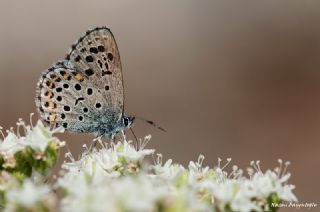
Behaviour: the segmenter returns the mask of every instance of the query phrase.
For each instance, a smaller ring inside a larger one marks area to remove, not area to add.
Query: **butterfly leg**
[[[125,138],[127,138],[126,133],[124,130],[121,130],[121,134],[122,134],[123,141],[124,141],[128,140]]]
[[[88,153],[92,153],[93,151],[93,149],[95,149],[97,145],[101,138],[102,137],[98,137],[94,139],[89,148]]]
[[[137,142],[138,142],[138,139],[134,132],[132,128],[131,127],[129,128],[134,137]]]

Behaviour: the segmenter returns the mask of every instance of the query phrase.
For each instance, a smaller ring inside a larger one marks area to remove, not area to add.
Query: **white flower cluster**
[[[287,185],[290,174],[286,172],[287,162],[283,170],[283,162],[279,160],[280,166],[273,171],[269,170],[263,173],[260,169],[259,162],[252,162],[248,172],[249,178],[245,177],[242,170],[235,166],[229,175],[225,170],[226,166],[230,163],[231,159],[222,167],[220,158],[217,166],[213,168],[201,166],[205,156],[200,155],[197,162],[190,161],[188,169],[169,160],[162,164],[162,157],[159,153],[153,166],[144,161],[145,156],[154,154],[154,149],[144,149],[145,144],[135,148],[132,142],[126,141],[104,146],[100,149],[87,150],[77,162],[69,153],[67,156],[71,162],[65,162],[63,166],[64,172],[58,180],[57,186],[63,189],[66,193],[61,202],[61,211],[68,211],[184,211],[264,211],[277,210],[271,207],[271,203],[279,203],[283,201],[298,201],[292,191],[294,185]],[[144,139],[143,144],[151,140],[149,136]]]
[[[38,121],[36,126],[30,126],[25,124],[25,122],[20,119],[17,125],[17,132],[15,133],[12,128],[7,131],[7,135],[5,136],[0,127],[0,132],[4,139],[0,139],[0,171],[6,171],[12,173],[16,175],[20,175],[20,178],[29,177],[36,171],[44,175],[55,163],[57,158],[58,150],[61,147],[66,143],[60,141],[57,138],[53,137],[53,133],[58,132],[64,131],[59,129],[55,130],[51,130],[48,128],[43,126],[42,122]],[[23,132],[23,135],[21,135],[21,128]]]
[[[154,150],[147,149],[143,149],[143,147],[151,138],[151,136],[146,136],[144,141],[140,143],[139,148],[135,148],[131,143],[126,141],[122,142],[118,142],[117,144],[111,143],[109,147],[100,140],[95,140],[99,142],[102,147],[99,151],[95,148],[91,149],[87,149],[83,154],[79,161],[75,161],[69,151],[65,156],[70,158],[71,162],[65,162],[62,167],[67,170],[71,171],[75,169],[77,172],[82,171],[89,174],[93,176],[97,173],[100,174],[100,170],[106,175],[115,177],[119,177],[121,175],[125,175],[128,173],[138,173],[141,167],[141,163],[145,156],[153,154]]]
[[[12,128],[9,130],[7,130],[7,136],[5,136],[1,130],[2,129],[0,126],[0,131],[4,139],[2,141],[0,138],[0,154],[5,155],[14,154],[28,147],[29,147],[38,152],[43,153],[51,142],[58,146],[64,146],[64,142],[59,141],[57,138],[53,137],[53,134],[57,132],[64,132],[63,128],[59,128],[55,130],[51,130],[43,125],[44,124],[40,121],[37,122],[36,126],[28,125],[21,119],[17,122],[17,132],[15,133]],[[21,127],[24,135],[21,135]],[[31,114],[31,118],[32,116],[34,114]]]
[[[25,179],[21,185],[16,185],[7,191],[6,196],[6,200],[5,205],[4,212],[23,211],[49,211],[49,210],[53,211],[56,206],[56,197],[49,186],[50,185],[38,184],[34,182],[29,179]]]
[[[287,171],[288,162],[279,161],[279,167],[263,172],[260,168],[260,161],[252,161],[246,174],[236,166],[230,168],[231,158],[224,163],[220,158],[216,167],[203,166],[204,156],[200,155],[196,162],[191,161],[187,167],[169,160],[164,162],[161,154],[155,155],[155,150],[144,148],[152,136],[148,136],[138,142],[127,141],[125,137],[122,142],[112,143],[104,143],[98,139],[94,140],[101,146],[97,148],[84,146],[85,150],[80,159],[75,160],[71,153],[66,154],[67,161],[63,163],[61,172],[53,184],[46,183],[47,172],[51,170],[57,159],[59,148],[65,144],[53,136],[54,131],[47,128],[39,121],[36,126],[27,126],[20,120],[17,125],[22,127],[24,131],[24,136],[20,136],[19,127],[16,134],[11,129],[0,143],[0,210],[9,212],[14,211],[76,211],[139,212],[156,212],[237,211],[276,211],[275,205],[285,201],[290,202],[298,201],[292,191],[295,187],[287,183],[290,175]],[[53,191],[58,191],[61,195],[60,199]],[[231,168],[230,174],[225,170]],[[147,158],[155,160],[150,162]]]
[[[8,131],[6,136],[5,136],[0,126],[0,133],[4,139],[0,139],[0,211],[5,211],[9,212],[14,211],[45,211],[54,210],[56,203],[56,197],[51,190],[50,185],[43,184],[43,182],[46,178],[48,173],[53,167],[57,159],[59,148],[65,145],[61,141],[53,136],[53,133],[63,130],[51,130],[43,125],[41,121],[38,121],[36,126],[27,125],[20,119],[17,125],[17,132],[15,133],[12,128]],[[21,133],[21,128],[23,132]]]

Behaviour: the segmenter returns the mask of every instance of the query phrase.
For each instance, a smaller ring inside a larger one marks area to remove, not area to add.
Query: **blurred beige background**
[[[320,127],[320,1],[314,1],[190,1],[112,1],[17,1],[1,2],[0,14],[0,124],[6,128],[13,126],[19,117],[29,120],[29,113],[36,111],[34,101],[36,84],[41,72],[65,55],[71,45],[90,27],[106,25],[111,28],[117,40],[122,59],[125,87],[127,113],[141,116],[155,121],[167,129],[168,133],[163,133],[142,122],[136,122],[135,132],[140,137],[150,133],[154,136],[148,146],[162,153],[165,159],[171,158],[186,165],[189,160],[196,160],[200,152],[206,156],[205,165],[215,166],[218,157],[232,157],[233,163],[245,168],[251,160],[262,160],[262,169],[271,168],[277,165],[277,158],[291,161],[290,171],[293,175],[290,182],[297,186],[295,192],[301,202],[311,202],[320,203],[319,169]],[[72,135],[68,134],[59,137],[68,141],[69,148],[77,156],[84,142],[88,143],[92,136]]]

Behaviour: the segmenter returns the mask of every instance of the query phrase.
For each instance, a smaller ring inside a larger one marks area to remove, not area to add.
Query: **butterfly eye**
[[[128,118],[124,118],[123,121],[124,121],[124,125],[127,126],[128,126],[129,122]]]

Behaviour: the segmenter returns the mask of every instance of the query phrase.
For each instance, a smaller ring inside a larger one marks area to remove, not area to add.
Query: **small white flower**
[[[28,127],[26,128],[27,132],[26,138],[24,143],[26,146],[30,146],[32,149],[39,150],[42,152],[44,152],[50,142],[53,142],[59,145],[63,145],[63,141],[62,143],[56,138],[51,135],[56,132],[63,132],[62,128],[58,128],[58,129],[52,131],[48,128],[43,126],[43,123],[40,121],[38,121],[36,126],[32,128]]]
[[[51,135],[56,132],[64,132],[60,129],[53,130],[53,131],[46,127],[45,128],[40,120],[35,127],[26,126],[24,122],[21,119],[17,124],[18,128],[22,127],[26,135],[24,136],[19,135],[18,131],[16,136],[12,131],[8,131],[8,135],[4,139],[2,142],[0,139],[0,154],[4,155],[5,154],[14,154],[19,151],[23,150],[25,147],[30,146],[32,149],[39,150],[42,152],[44,152],[50,142],[54,142],[58,147],[64,146],[64,142],[59,141],[59,140]]]
[[[278,193],[279,197],[284,200],[286,201],[293,202],[297,202],[298,200],[296,196],[294,195],[292,191],[295,187],[294,185],[284,185],[280,191]]]
[[[3,155],[4,163],[2,166],[4,167],[2,168],[15,168],[16,166],[16,160],[13,154],[8,153]]]
[[[3,154],[14,154],[19,151],[25,148],[21,141],[22,139],[17,137],[13,132],[9,131],[7,136],[6,136],[2,142],[0,139],[0,153]]]
[[[157,177],[164,179],[170,181],[168,180],[173,180],[184,171],[185,171],[185,169],[182,165],[178,164],[172,164],[172,159],[168,159],[163,166],[160,164],[156,164],[153,168]]]
[[[123,144],[119,143],[114,147],[118,150],[119,157],[120,156],[124,157],[127,162],[134,162],[141,161],[143,160],[145,156],[153,154],[155,150],[153,149],[137,149],[130,143],[126,141],[125,140]]]
[[[67,191],[68,195],[62,199],[61,206],[61,211],[80,211],[78,212],[87,211],[116,211],[112,202],[113,197],[112,192],[106,188],[107,182],[107,178],[100,178],[98,181],[97,178],[92,178],[86,173],[82,171],[77,171],[73,170],[68,172],[68,173],[58,180],[58,185],[66,191]]]
[[[150,178],[146,176],[142,175],[138,175],[137,177],[126,177],[116,180],[110,184],[110,191],[113,191],[113,194],[117,200],[119,206],[124,208],[126,212],[127,211],[155,211],[158,202],[168,196],[167,188],[163,185],[159,185]]]
[[[120,165],[120,163],[118,159],[118,155],[113,151],[110,150],[112,149],[108,149],[104,148],[106,149],[101,149],[101,150],[93,154],[93,155],[94,158],[97,162],[104,170],[108,171],[112,171],[115,167]]]
[[[50,190],[48,186],[46,185],[40,185],[38,186],[33,183],[29,180],[25,180],[21,188],[16,188],[9,190],[8,191],[6,196],[9,203],[10,204],[16,204],[27,208],[31,208],[35,204],[42,201],[46,196],[50,194]]]
[[[259,172],[255,173],[252,179],[252,188],[255,193],[255,197],[256,196],[259,198],[267,198],[271,193],[276,192],[277,188],[277,184],[276,186],[277,180],[277,175],[269,170],[264,174]]]
[[[215,204],[224,211],[225,205],[229,205],[233,211],[253,211],[251,210],[259,211],[261,210],[255,203],[251,201],[252,193],[248,189],[244,181],[240,180],[231,179],[227,179],[223,182],[213,182],[207,181],[202,183],[202,187],[208,189],[212,195],[215,200]]]
[[[288,180],[291,174],[287,174],[280,178],[279,177],[276,173],[269,170],[267,170],[264,174],[259,172],[255,173],[251,181],[252,185],[252,189],[255,194],[256,197],[261,198],[267,198],[271,193],[275,193],[279,195],[278,196],[284,200],[291,201],[297,201],[297,199],[293,193],[291,192],[294,188],[294,186],[290,185],[284,185]]]
[[[209,168],[208,166],[203,168],[201,163],[198,162],[196,163],[192,161],[190,161],[189,164],[188,169],[189,167],[189,184],[193,184],[199,181],[203,180],[206,174],[209,170]]]
[[[16,178],[8,173],[9,172],[4,171],[0,171],[0,191],[5,191],[12,188],[13,187],[17,187],[19,183]]]

